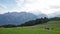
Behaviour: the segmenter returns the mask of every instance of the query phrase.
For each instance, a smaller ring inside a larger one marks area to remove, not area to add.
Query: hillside
[[[19,25],[26,22],[30,20],[33,20],[37,18],[37,16],[31,13],[23,12],[17,13],[19,12],[7,12],[9,13],[1,14],[0,15],[0,25],[4,25],[9,24]]]
[[[4,25],[9,24],[19,25],[28,21],[37,19],[39,16],[45,17],[44,15],[46,14],[42,14],[38,16],[32,13],[26,12],[19,12],[21,13],[15,12],[7,12],[9,13],[1,14],[0,15],[0,25]],[[42,15],[43,15],[44,16],[42,16]]]
[[[0,34],[60,34],[60,21],[49,21],[48,23],[36,25],[35,26],[23,27],[11,28],[0,28]],[[43,27],[48,26],[50,28],[54,28],[51,30],[47,30]]]

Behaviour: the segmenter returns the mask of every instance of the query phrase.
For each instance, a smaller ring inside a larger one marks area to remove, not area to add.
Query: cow
[[[49,30],[53,30],[55,28],[51,28],[47,26],[45,26],[44,29]]]

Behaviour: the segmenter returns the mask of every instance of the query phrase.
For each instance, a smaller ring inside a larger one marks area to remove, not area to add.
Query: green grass
[[[60,21],[50,21],[50,22],[43,24],[32,26],[27,27],[23,27],[11,28],[0,28],[0,34],[60,34]],[[52,30],[48,30],[44,29],[44,25],[45,27],[47,25],[51,28],[55,28]]]

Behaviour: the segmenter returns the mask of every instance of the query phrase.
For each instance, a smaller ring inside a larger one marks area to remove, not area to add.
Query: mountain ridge
[[[28,21],[37,19],[38,17],[42,18],[41,17],[34,14],[33,13],[23,12],[17,13],[19,12],[7,12],[9,13],[1,14],[0,15],[0,25],[8,24],[12,24],[19,25]],[[46,17],[44,16],[40,15],[43,17]],[[44,14],[43,13],[43,15],[44,15]]]

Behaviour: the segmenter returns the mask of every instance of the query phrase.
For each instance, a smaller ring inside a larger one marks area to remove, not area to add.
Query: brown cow
[[[45,26],[46,31],[47,30],[49,30],[51,29],[47,26]]]
[[[52,30],[54,29],[47,26],[43,27],[47,30]]]

